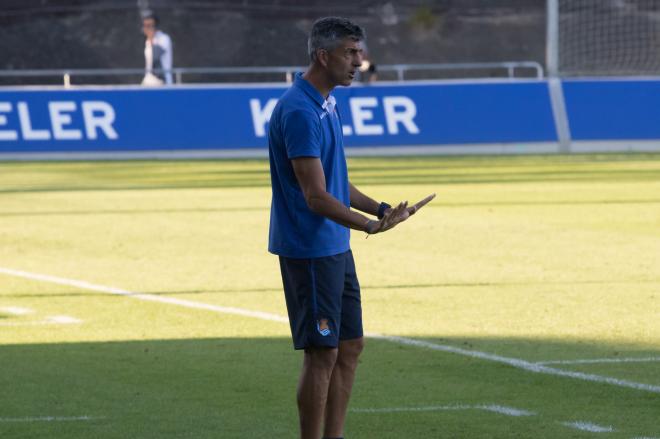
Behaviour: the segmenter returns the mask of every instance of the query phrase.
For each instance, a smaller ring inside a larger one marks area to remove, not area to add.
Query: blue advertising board
[[[576,79],[562,81],[565,104],[571,132],[571,138],[575,141],[604,140],[660,140],[660,80],[650,80],[636,79],[596,80]]]
[[[187,86],[151,89],[138,87],[61,89],[5,89],[0,91],[0,152],[65,152],[238,149],[267,147],[267,123],[279,96],[283,95],[286,86]],[[348,147],[484,144],[555,142],[557,138],[547,86],[545,81],[501,81],[473,82],[448,81],[416,84],[383,84],[335,89],[345,135],[345,143]]]

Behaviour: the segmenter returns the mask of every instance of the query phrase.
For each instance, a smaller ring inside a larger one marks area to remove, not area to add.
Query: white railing
[[[434,72],[479,70],[483,71],[504,70],[508,78],[517,78],[516,74],[522,70],[533,72],[533,76],[539,79],[544,77],[543,67],[537,62],[531,61],[514,61],[510,62],[454,63],[378,65],[378,73],[395,73],[397,81],[405,81],[407,73],[414,72]],[[62,78],[62,84],[66,87],[71,86],[73,77],[128,76],[137,76],[144,75],[144,69],[132,68],[118,68],[114,69],[40,69],[0,70],[0,78]],[[156,70],[155,73],[173,73],[176,84],[182,84],[184,75],[247,75],[262,74],[281,75],[282,81],[291,82],[295,72],[303,71],[307,67],[299,66],[274,66],[270,67],[177,67],[168,71]]]

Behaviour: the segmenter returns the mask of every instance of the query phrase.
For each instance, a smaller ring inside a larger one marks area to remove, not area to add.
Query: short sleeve
[[[299,157],[320,157],[321,153],[321,142],[322,138],[320,121],[317,114],[312,111],[295,110],[286,114],[283,119],[283,129],[284,141],[288,158],[291,159]]]

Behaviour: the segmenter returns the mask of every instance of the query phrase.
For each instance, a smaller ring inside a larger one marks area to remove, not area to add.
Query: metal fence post
[[[558,47],[559,27],[558,23],[559,19],[559,0],[547,0],[546,41],[546,69],[549,77],[554,77],[558,76],[558,66],[559,58]]]

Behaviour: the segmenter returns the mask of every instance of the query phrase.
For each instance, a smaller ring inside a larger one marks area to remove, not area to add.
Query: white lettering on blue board
[[[12,110],[12,104],[9,102],[0,102],[0,127],[1,127],[7,124],[7,117],[4,113],[10,113]],[[0,141],[14,141],[18,139],[18,135],[16,131],[12,130],[0,129]]]
[[[83,140],[83,132],[79,129],[71,127],[75,121],[82,119],[85,137],[90,140],[96,140],[101,132],[107,139],[114,140],[120,138],[114,126],[116,114],[113,106],[106,101],[82,101],[79,107],[75,101],[50,101],[47,105],[49,120],[49,127],[35,127],[28,102],[21,101],[16,104],[16,108],[20,131],[20,139],[27,141],[43,141],[52,139],[57,140]],[[19,141],[19,131],[2,128],[8,124],[7,115],[14,111],[14,105],[10,102],[0,102],[0,141]]]
[[[51,137],[50,131],[46,129],[37,129],[33,128],[31,120],[29,114],[29,108],[27,102],[18,102],[17,106],[18,110],[19,119],[22,135],[24,140],[49,140]]]
[[[268,100],[266,104],[262,107],[261,107],[259,99],[250,99],[250,106],[252,115],[254,130],[257,137],[266,137],[265,127],[271,117],[273,111],[278,101],[275,97]]]
[[[417,109],[415,104],[410,98],[403,96],[391,96],[383,98],[383,103],[388,132],[395,135],[399,133],[398,125],[400,124],[411,134],[419,134],[420,131],[414,120],[417,113]],[[402,111],[397,111],[398,107],[402,109]]]
[[[83,101],[82,104],[83,119],[87,138],[92,140],[97,139],[98,133],[101,130],[108,139],[116,139],[119,137],[113,126],[116,117],[114,108],[108,103],[104,101]]]
[[[81,131],[77,129],[68,129],[64,127],[71,124],[73,120],[70,113],[76,111],[76,103],[72,101],[55,101],[48,104],[53,135],[56,140],[79,140],[83,137]]]
[[[344,136],[356,135],[360,136],[375,135],[398,135],[403,129],[409,134],[419,134],[420,130],[415,121],[417,114],[417,107],[413,100],[405,96],[384,96],[382,100],[382,105],[376,97],[356,97],[348,98],[352,124],[342,126]],[[266,137],[266,126],[277,103],[277,98],[271,98],[262,106],[259,99],[254,98],[249,100],[255,137]],[[381,111],[384,116],[385,126],[374,122],[376,113]]]
[[[368,122],[374,120],[374,114],[372,109],[378,106],[378,100],[374,97],[360,97],[356,98],[351,98],[349,101],[355,134],[359,136],[362,135],[381,135],[385,132],[383,126],[379,124],[369,124]]]

